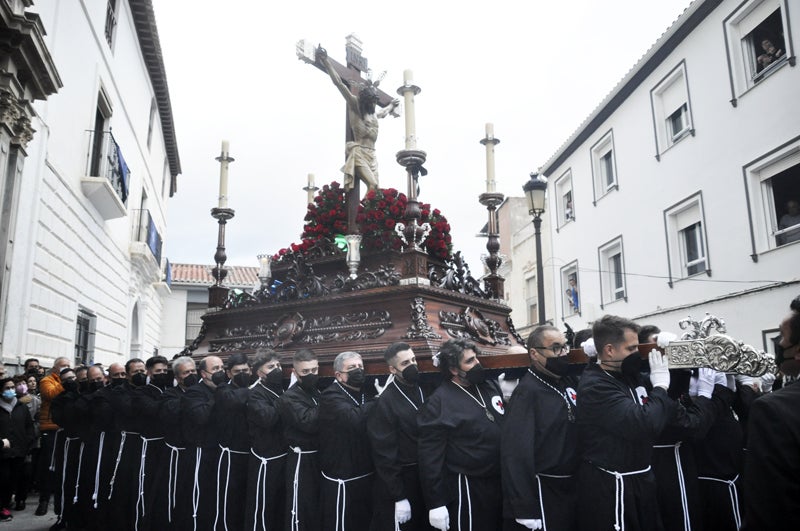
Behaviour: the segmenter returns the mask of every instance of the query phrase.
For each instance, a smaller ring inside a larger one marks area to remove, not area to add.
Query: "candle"
[[[495,145],[493,123],[486,123],[485,129],[486,133],[485,145],[486,147],[486,189],[487,193],[491,193],[495,192],[495,175],[494,152]]]
[[[223,139],[221,148],[220,165],[220,176],[219,189],[218,208],[228,208],[228,166],[229,142]]]
[[[309,173],[308,176],[308,186],[309,188],[313,188],[315,184],[315,180],[314,175],[313,173]]]
[[[312,204],[314,199],[314,194],[316,190],[314,174],[309,172],[307,179],[308,179],[307,183],[307,187],[305,189],[307,192],[307,203]]]
[[[402,89],[404,98],[405,112],[405,131],[406,135],[405,142],[405,150],[416,150],[417,147],[415,129],[415,121],[414,98],[416,88],[413,85],[413,74],[411,70],[404,70],[404,85]]]

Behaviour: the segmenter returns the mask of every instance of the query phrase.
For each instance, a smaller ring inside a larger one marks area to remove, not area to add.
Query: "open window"
[[[539,322],[538,309],[538,292],[537,277],[533,276],[526,279],[526,305],[528,309],[528,323],[532,325]]]
[[[627,300],[623,252],[623,247],[622,236],[619,236],[598,248],[598,256],[602,299],[601,300],[601,309],[605,304],[619,300]]]
[[[595,203],[599,199],[618,187],[613,138],[613,132],[609,131],[606,135],[597,142],[591,149],[594,196]]]
[[[681,62],[650,91],[651,103],[657,148],[657,160],[668,149],[681,140],[694,133],[694,129],[690,109],[685,63]]]
[[[667,252],[669,264],[670,280],[670,286],[674,279],[688,278],[702,273],[710,274],[710,270],[704,214],[701,191],[666,210],[664,214],[667,239]]]
[[[572,178],[571,170],[570,169],[555,181],[556,201],[557,228],[561,228],[568,223],[575,220],[575,210],[574,206]]]
[[[562,311],[564,316],[580,314],[581,304],[577,261],[576,261],[561,268],[561,275]]]

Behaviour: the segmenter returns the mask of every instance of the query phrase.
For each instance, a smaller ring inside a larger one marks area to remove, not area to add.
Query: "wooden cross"
[[[333,68],[351,91],[356,95],[358,86],[365,81],[361,74],[368,71],[368,60],[361,55],[361,42],[352,34],[347,36],[346,53],[346,66],[341,64],[329,57],[329,61]],[[360,179],[355,177],[352,189],[347,192],[346,201],[348,234],[354,234],[360,233],[356,222],[356,218],[360,199]],[[327,70],[316,55],[313,47],[309,47],[304,40],[297,43],[297,52],[298,58],[316,67],[328,76]],[[378,100],[377,105],[384,108],[391,103],[394,98],[381,90],[377,89]],[[349,142],[354,140],[348,113],[346,108],[345,117],[345,123],[346,127],[345,142]]]

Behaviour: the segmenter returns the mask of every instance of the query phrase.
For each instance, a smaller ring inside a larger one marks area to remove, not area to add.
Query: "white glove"
[[[764,393],[768,393],[772,391],[772,388],[776,378],[775,374],[767,372],[760,377],[761,383],[761,391]]]
[[[507,400],[510,398],[514,390],[518,383],[518,380],[511,379],[506,381],[505,373],[501,373],[498,377],[498,383],[501,391],[502,391],[504,399]]]
[[[429,510],[429,522],[431,526],[442,531],[447,531],[449,528],[449,513],[446,506],[441,506],[434,509]]]
[[[593,338],[589,338],[581,343],[581,347],[586,355],[592,357],[597,356],[596,346],[595,346]]]
[[[390,374],[386,381],[386,382],[382,387],[380,384],[378,379],[376,378],[374,382],[374,386],[377,392],[377,394],[379,397],[382,393],[394,379],[394,374]]]
[[[663,355],[656,349],[652,349],[649,354],[650,378],[653,387],[661,387],[666,390],[669,386],[670,380],[668,361],[667,357]]]
[[[9,439],[4,439],[6,438],[2,439],[2,445],[3,449],[7,449],[11,447]]]
[[[395,519],[398,524],[402,524],[408,522],[411,518],[411,507],[408,499],[404,499],[395,503]]]
[[[677,340],[677,335],[673,333],[667,332],[662,331],[657,335],[656,340],[658,347],[663,348],[667,347],[670,342]]]
[[[718,374],[722,374],[722,385],[725,385],[724,380],[724,374],[718,373],[712,369],[703,367],[699,369],[698,374],[697,391],[697,395],[705,397],[710,399],[712,395],[714,387],[717,381]]]
[[[516,523],[524,526],[531,530],[537,530],[542,529],[542,519],[516,519]]]
[[[735,377],[735,382],[739,383],[743,387],[749,387],[752,389],[756,389],[756,387],[760,382],[757,381],[757,379],[750,376],[738,374]]]

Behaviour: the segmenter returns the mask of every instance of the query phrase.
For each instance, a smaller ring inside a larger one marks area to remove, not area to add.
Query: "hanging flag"
[[[129,169],[122,155],[119,145],[114,141],[117,154],[118,172],[120,176],[121,184],[121,200],[125,204],[128,194],[129,185],[128,187]]]

